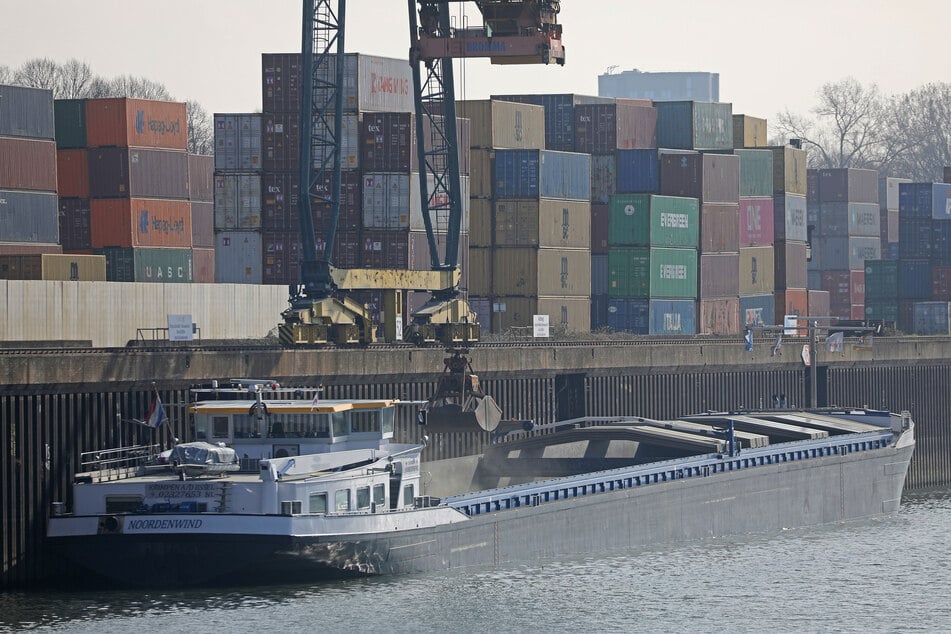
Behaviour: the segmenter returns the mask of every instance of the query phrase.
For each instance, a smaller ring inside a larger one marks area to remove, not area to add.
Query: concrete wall
[[[119,347],[136,338],[138,328],[167,328],[167,314],[189,314],[200,329],[201,339],[261,339],[278,325],[281,311],[287,306],[288,290],[284,285],[183,284],[0,280],[0,341],[92,341],[93,347]]]

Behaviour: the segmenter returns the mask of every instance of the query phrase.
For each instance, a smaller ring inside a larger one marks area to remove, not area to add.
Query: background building
[[[598,96],[637,99],[649,99],[655,101],[692,101],[719,102],[719,73],[697,72],[644,72],[637,69],[603,74],[598,77]]]

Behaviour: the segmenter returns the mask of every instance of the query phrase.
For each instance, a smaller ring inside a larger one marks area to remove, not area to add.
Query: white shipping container
[[[347,54],[345,64],[343,98],[345,111],[376,112],[414,112],[412,69],[408,61],[398,59],[358,54]],[[331,56],[327,63],[320,68],[320,78],[327,82],[335,79],[336,69],[336,56]]]
[[[226,170],[257,170],[262,169],[262,139],[261,114],[214,114],[215,169]]]
[[[215,183],[214,202],[215,230],[230,230],[241,229],[248,230],[259,229],[261,225],[261,173],[238,173],[216,172],[214,179]]]
[[[418,174],[414,173],[399,174],[381,173],[370,173],[363,176],[363,224],[365,228],[382,229],[408,228],[410,224],[411,209],[413,204],[419,207],[419,195]]]
[[[342,118],[342,132],[340,141],[341,165],[343,170],[355,170],[359,168],[360,145],[359,140],[361,115],[345,113]],[[314,169],[318,168],[324,160],[329,160],[333,148],[324,147],[315,152],[313,159]]]
[[[460,176],[460,194],[462,210],[461,233],[469,233],[470,201],[470,176]],[[411,209],[410,224],[410,229],[414,231],[425,231],[422,209],[418,187],[418,175],[414,173],[412,178],[416,179],[415,196]],[[434,230],[440,232],[448,232],[449,210],[445,209],[430,209],[430,218]],[[435,178],[430,174],[427,178],[429,195],[435,204],[446,204],[445,193],[433,198],[433,191],[435,184]]]
[[[262,284],[262,233],[250,231],[227,231],[215,233],[215,281],[219,283],[242,284]]]

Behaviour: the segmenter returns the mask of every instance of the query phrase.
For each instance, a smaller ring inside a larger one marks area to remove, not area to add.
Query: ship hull
[[[770,464],[604,492],[465,516],[420,527],[395,530],[307,534],[307,518],[274,517],[273,524],[257,518],[249,529],[246,516],[210,516],[204,533],[105,534],[88,528],[101,518],[55,517],[51,541],[68,559],[118,585],[181,587],[191,585],[291,582],[380,574],[402,574],[535,561],[566,555],[603,553],[639,546],[749,534],[775,533],[784,529],[830,524],[883,515],[897,510],[914,445],[911,441],[867,451]],[[415,518],[447,510],[419,509]],[[171,526],[189,516],[162,517]]]

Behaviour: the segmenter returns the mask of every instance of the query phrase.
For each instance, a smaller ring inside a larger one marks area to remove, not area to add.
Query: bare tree
[[[10,85],[13,81],[13,74],[9,67],[4,65],[0,65],[0,85]]]
[[[889,129],[889,134],[909,145],[910,151],[903,154],[894,166],[893,173],[926,182],[940,182],[943,176],[942,171],[944,166],[951,165],[951,83],[931,83],[912,91],[896,100],[895,114]]]
[[[54,98],[61,99],[73,99],[84,98],[88,96],[89,89],[94,79],[91,67],[86,63],[73,58],[58,67],[56,87],[54,91]]]
[[[146,78],[124,75],[112,79],[93,82],[90,88],[91,96],[96,98],[113,97],[124,97],[155,100],[171,100],[172,96],[164,85]]]
[[[58,66],[55,61],[49,58],[34,58],[26,62],[14,71],[13,82],[18,85],[28,87],[39,88],[51,90],[55,90],[57,82]]]
[[[201,154],[210,155],[214,153],[214,135],[212,118],[198,102],[189,99],[186,103],[188,134],[188,151],[193,154]]]

